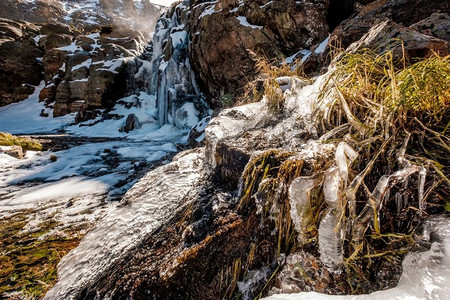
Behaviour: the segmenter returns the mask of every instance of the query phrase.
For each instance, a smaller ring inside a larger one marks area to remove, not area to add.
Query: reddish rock
[[[42,101],[46,101],[46,103],[50,103],[55,101],[56,97],[57,87],[55,84],[49,84],[42,89],[39,95],[39,100]]]
[[[241,88],[255,76],[255,57],[251,55],[250,50],[261,56],[271,58],[288,56],[303,48],[307,48],[322,41],[327,36],[328,28],[326,21],[328,1],[289,1],[285,0],[271,2],[263,1],[243,1],[241,6],[238,1],[220,1],[216,4],[208,2],[194,6],[189,16],[189,30],[192,43],[190,47],[190,56],[201,83],[207,93],[217,98],[222,94],[229,94],[233,95],[242,93]],[[217,100],[214,104],[220,105]]]
[[[50,82],[60,71],[65,72],[65,66],[63,69],[63,65],[65,64],[67,57],[67,52],[59,49],[53,49],[46,51],[42,61],[44,72],[44,77],[46,82]]]

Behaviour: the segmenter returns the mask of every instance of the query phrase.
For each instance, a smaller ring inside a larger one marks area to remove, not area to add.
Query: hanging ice
[[[320,223],[319,232],[319,249],[320,257],[322,261],[327,267],[332,268],[337,267],[342,264],[343,260],[343,243],[340,232],[341,231],[337,226],[339,220],[339,216],[336,210],[333,210],[328,213]]]
[[[289,189],[290,215],[296,230],[299,234],[299,242],[305,242],[303,233],[305,233],[310,222],[312,218],[310,210],[311,209],[310,196],[311,191],[315,185],[316,186],[318,181],[317,177],[299,177],[293,181]]]

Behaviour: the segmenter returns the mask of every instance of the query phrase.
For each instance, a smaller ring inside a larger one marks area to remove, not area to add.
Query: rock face
[[[33,39],[39,32],[39,28],[29,23],[19,22],[0,18],[0,106],[1,106],[26,99],[34,90],[33,86],[37,86],[42,79],[42,66],[39,60],[42,56],[43,52]]]
[[[419,32],[392,22],[394,21],[387,20],[371,28],[367,34],[363,36],[361,40],[353,44],[349,47],[349,51],[357,51],[358,49],[367,48],[371,49],[377,53],[382,53],[383,51],[392,50],[396,56],[401,58],[404,54],[406,59],[411,60],[421,57],[429,57],[436,53],[441,56],[446,56],[450,51],[450,41],[443,40],[432,36],[420,33]]]
[[[343,1],[341,6],[348,9],[347,13],[351,10],[350,7],[353,6],[352,12],[355,15],[350,17],[337,26],[331,33],[330,40],[333,45],[345,49],[355,42],[359,41],[374,25],[383,23],[388,21],[389,27],[377,34],[384,34],[384,47],[391,48],[396,43],[391,40],[394,38],[402,39],[409,50],[407,54],[413,57],[424,57],[428,55],[422,51],[432,51],[427,49],[438,50],[443,56],[446,52],[448,47],[448,12],[450,8],[448,1],[440,0],[435,1],[417,0],[410,1],[404,0],[380,0],[376,1]],[[308,58],[304,64],[305,72],[311,74],[317,74],[323,72],[324,67],[329,63],[329,48],[321,54],[314,53]],[[334,0],[330,5],[329,17],[333,15],[333,9],[337,9],[338,4]],[[415,41],[417,32],[424,34],[422,35],[417,35],[421,41]],[[382,43],[376,47],[380,48]],[[372,49],[376,51],[379,49]],[[331,28],[335,27],[330,25]],[[380,35],[377,40],[379,41]],[[434,37],[438,39],[430,38]]]
[[[48,24],[36,26],[28,23],[21,23],[1,18],[3,31],[0,47],[0,58],[3,68],[0,74],[2,81],[0,85],[0,106],[23,100],[34,91],[34,86],[38,85],[41,80],[45,80],[46,85],[40,94],[40,99],[54,109],[52,116],[56,117],[71,113],[81,111],[79,121],[87,117],[95,116],[95,113],[85,113],[99,108],[108,109],[113,107],[116,100],[128,95],[141,91],[148,91],[148,87],[138,73],[145,63],[149,63],[143,55],[147,50],[147,42],[144,37],[139,31],[115,29],[108,32],[96,32],[88,34],[84,34],[66,25],[58,24]]]
[[[147,88],[142,85],[138,85],[135,75],[143,64],[139,57],[145,50],[146,41],[139,32],[131,31],[111,30],[111,33],[92,33],[88,35],[78,34],[76,38],[67,45],[54,48],[46,52],[43,60],[45,67],[46,86],[41,93],[40,98],[50,104],[54,103],[54,117],[81,111],[79,121],[83,120],[87,116],[94,116],[84,111],[93,111],[100,108],[111,109],[114,105],[116,100],[128,95]]]
[[[162,8],[154,5],[147,0],[140,1],[139,5],[135,5],[134,1],[110,0],[80,0],[76,1],[68,0],[40,0],[32,1],[0,0],[0,17],[16,20],[22,20],[33,23],[48,23],[50,20],[55,23],[72,25],[76,27],[82,28],[87,32],[94,30],[100,26],[105,25],[112,24],[116,27],[131,28],[135,30],[139,30],[148,34],[152,32],[158,16],[161,14]]]
[[[192,7],[189,20],[189,32],[192,43],[190,47],[190,56],[204,91],[218,100],[223,94],[238,95],[242,92],[241,88],[255,76],[255,57],[249,52],[253,52],[258,56],[264,56],[270,59],[287,57],[301,49],[308,49],[312,46],[319,43],[327,37],[328,27],[326,18],[328,5],[328,1],[266,1],[221,1],[191,4]]]
[[[421,0],[378,0],[364,7],[356,17],[350,19],[339,26],[335,29],[332,35],[337,37],[341,41],[344,48],[348,47],[352,43],[358,40],[374,25],[389,19],[396,23],[400,24],[406,27],[429,17],[434,13],[438,12],[447,13],[450,9],[450,5],[448,1],[442,0],[431,1]]]

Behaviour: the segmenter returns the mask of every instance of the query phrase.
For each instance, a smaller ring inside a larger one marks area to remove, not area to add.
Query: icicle
[[[342,177],[340,176],[338,167],[331,167],[326,171],[323,186],[324,195],[326,203],[331,207],[336,208],[338,205],[340,197],[339,196],[339,190],[341,185],[342,179]]]
[[[299,234],[299,242],[305,242],[303,233],[307,232],[307,229],[312,217],[310,214],[311,203],[310,202],[310,193],[313,188],[317,185],[319,181],[317,177],[299,177],[294,180],[291,185],[289,189],[290,213],[291,218],[293,222],[295,229]]]
[[[419,187],[418,191],[419,209],[419,214],[422,215],[424,207],[424,188],[426,180],[427,173],[427,169],[426,168],[422,166],[420,169],[419,174]]]
[[[396,171],[391,175],[385,175],[380,178],[372,194],[372,198],[375,202],[379,211],[383,205],[381,200],[384,196],[387,190],[394,185],[399,182],[403,182],[410,176],[418,171],[419,167],[415,166]]]
[[[380,178],[373,192],[372,193],[366,206],[358,217],[356,224],[354,225],[353,238],[352,238],[356,247],[362,242],[362,239],[370,221],[374,215],[374,213],[378,213],[381,209],[383,204],[382,198],[383,199],[386,193],[391,187],[400,182],[403,182],[413,174],[419,171],[419,166],[413,166],[397,171],[390,175],[385,175]]]
[[[335,160],[337,165],[339,169],[339,172],[342,177],[343,181],[346,182],[348,178],[348,166],[352,161],[356,159],[358,155],[357,154],[347,143],[343,142],[341,142],[337,147],[335,154]],[[348,163],[347,161],[347,157],[349,161]]]
[[[341,235],[341,230],[338,225],[339,217],[342,212],[342,198],[341,194],[342,190],[347,183],[349,172],[349,165],[357,158],[358,154],[345,142],[341,142],[337,147],[335,154],[335,161],[336,165],[331,167],[326,171],[323,183],[323,188],[325,200],[331,210],[320,223],[319,230],[319,250],[322,260],[327,267],[333,268],[342,264],[343,258],[343,241]]]
[[[398,157],[398,161],[402,167],[408,167],[412,164],[403,156],[405,156],[407,145],[408,145],[411,134],[407,132],[407,136],[406,136],[402,146],[399,151]]]
[[[343,261],[343,244],[340,232],[340,228],[336,231],[337,226],[339,219],[335,210],[329,212],[320,223],[319,232],[319,248],[320,258],[327,268],[335,268],[341,265]]]
[[[167,123],[168,119],[168,93],[167,88],[166,77],[164,73],[161,76],[161,82],[160,80],[157,96],[158,117],[159,117],[160,126],[162,126]]]

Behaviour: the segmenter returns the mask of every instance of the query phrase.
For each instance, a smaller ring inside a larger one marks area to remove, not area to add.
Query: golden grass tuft
[[[336,55],[327,82],[320,94],[313,117],[326,140],[336,143],[344,141],[358,152],[358,157],[349,167],[348,183],[341,184],[339,192],[342,210],[339,224],[344,228],[344,265],[350,289],[355,293],[365,291],[372,267],[401,259],[415,243],[414,233],[423,218],[432,213],[444,213],[448,201],[450,150],[449,116],[450,100],[450,73],[449,56],[442,57],[437,54],[411,62],[390,52],[376,53],[369,49],[362,49],[355,53],[342,52]],[[395,200],[404,198],[403,191],[408,191],[407,203],[401,204]],[[398,171],[405,171],[403,179],[390,178]],[[392,180],[383,189],[382,180]]]
[[[429,122],[441,122],[444,116],[448,114],[450,106],[450,56],[442,57],[435,54],[429,58],[420,61],[397,72],[397,73],[390,75],[391,82],[397,83],[397,85],[390,85],[386,92],[386,97],[387,103],[392,110],[405,110],[420,114],[424,113],[428,115]]]
[[[282,63],[276,60],[269,60],[267,57],[259,56],[252,52],[249,53],[253,58],[255,62],[255,67],[257,71],[258,75],[255,80],[248,83],[244,88],[244,92],[238,104],[257,102],[261,100],[265,96],[267,97],[269,108],[274,113],[280,112],[282,109],[284,97],[282,92],[276,80],[277,78],[285,76],[304,78],[306,78],[306,76],[301,65],[298,61],[291,65],[290,64]]]

